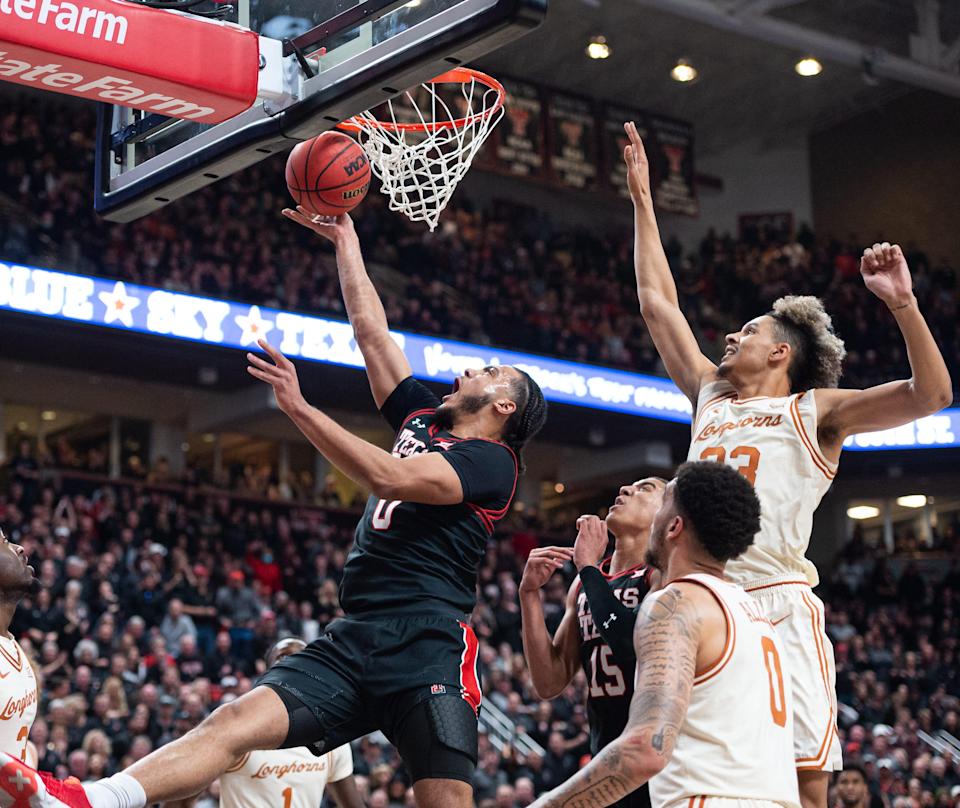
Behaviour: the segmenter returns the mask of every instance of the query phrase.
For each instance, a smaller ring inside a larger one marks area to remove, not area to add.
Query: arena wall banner
[[[125,282],[0,262],[0,318],[5,311],[244,350],[252,349],[262,335],[292,359],[363,368],[363,360],[348,322],[158,289]],[[682,423],[690,423],[691,407],[689,400],[668,379],[503,349],[402,332],[390,332],[410,362],[415,376],[432,382],[451,382],[466,369],[507,363],[523,369],[538,381],[548,401]],[[854,436],[844,446],[853,451],[960,447],[960,408],[953,408],[893,430]]]
[[[596,190],[599,176],[598,122],[594,105],[590,100],[552,91],[549,96],[547,108],[549,163],[555,181],[565,187],[580,190],[591,191]]]
[[[601,129],[602,153],[603,169],[607,183],[614,192],[625,199],[630,199],[626,166],[623,159],[624,148],[630,143],[623,126],[626,121],[633,121],[636,125],[640,136],[646,143],[649,134],[646,124],[646,117],[641,111],[608,105],[604,107]]]
[[[479,169],[538,181],[555,187],[588,192],[602,192],[629,199],[622,153],[627,140],[622,125],[629,120],[635,122],[644,141],[649,160],[654,203],[663,212],[697,217],[699,210],[695,187],[694,130],[690,123],[642,110],[604,103],[505,77],[502,82],[508,93],[504,119],[494,131],[489,144],[480,151],[474,164]]]
[[[486,150],[481,150],[481,157],[477,165],[517,176],[540,179],[545,177],[545,140],[544,107],[539,88],[533,85],[513,80],[502,81],[509,95],[503,119],[495,130],[493,144]],[[487,163],[482,156],[492,152],[494,161]]]
[[[664,211],[691,216],[698,215],[699,209],[694,182],[693,141],[693,127],[689,123],[657,115],[648,115],[646,121],[650,133],[645,145],[651,168],[652,192],[657,207]]]

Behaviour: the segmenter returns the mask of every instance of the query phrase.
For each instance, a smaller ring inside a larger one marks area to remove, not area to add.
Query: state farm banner
[[[657,207],[663,211],[691,216],[698,216],[699,210],[694,181],[693,142],[693,129],[691,124],[657,115],[649,115],[647,119],[648,135],[644,142],[651,169],[651,182],[654,201]]]
[[[648,139],[648,131],[646,125],[646,115],[638,110],[606,105],[603,110],[601,138],[603,166],[607,184],[617,195],[626,199],[630,198],[627,179],[627,172],[623,157],[624,149],[630,142],[623,127],[626,122],[634,122],[641,138],[646,143]]]
[[[539,89],[534,85],[507,79],[503,84],[507,91],[505,114],[495,131],[496,137],[494,148],[496,170],[513,175],[540,179],[545,173],[544,107]]]
[[[257,98],[259,47],[257,34],[236,25],[115,0],[0,0],[0,79],[32,87],[206,123],[219,123],[250,107]]]
[[[598,173],[597,119],[594,103],[586,99],[555,92],[550,94],[548,104],[549,160],[553,177],[563,186],[583,190],[593,190],[597,187]]]

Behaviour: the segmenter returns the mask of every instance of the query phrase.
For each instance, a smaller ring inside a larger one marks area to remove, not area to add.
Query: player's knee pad
[[[397,738],[397,746],[413,782],[426,778],[453,779],[471,783],[478,756],[478,727],[477,716],[470,704],[458,696],[450,694],[425,699],[413,707],[405,718]]]
[[[280,748],[286,749],[300,747],[306,747],[318,757],[330,750],[325,748],[325,735],[322,725],[312,710],[304,703],[284,688],[267,682],[265,686],[270,688],[281,698],[287,711],[289,725],[287,735]]]

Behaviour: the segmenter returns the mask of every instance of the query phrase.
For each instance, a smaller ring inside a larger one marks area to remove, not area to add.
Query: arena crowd
[[[106,276],[149,285],[289,309],[343,316],[333,254],[324,242],[279,217],[282,208],[291,204],[282,182],[283,161],[271,160],[224,180],[136,222],[118,226],[97,218],[91,204],[94,116],[86,107],[30,106],[24,98],[12,98],[0,118],[0,142],[4,151],[0,189],[22,215],[0,216],[0,259]],[[627,229],[602,235],[549,221],[532,209],[503,201],[478,211],[458,197],[434,234],[387,210],[385,197],[373,190],[354,216],[368,262],[397,270],[399,282],[382,291],[392,327],[518,348],[644,372],[663,373],[651,340],[638,315],[632,265],[632,233]],[[804,227],[786,239],[755,231],[738,237],[708,232],[694,255],[685,253],[663,224],[667,254],[677,280],[681,304],[708,356],[720,355],[723,335],[768,308],[773,300],[789,292],[821,295],[849,352],[843,385],[864,387],[908,373],[905,352],[894,320],[864,287],[857,269],[862,248],[878,238],[896,240],[897,234],[867,233],[820,239]],[[955,267],[911,244],[905,244],[918,299],[956,381],[960,378],[960,344],[957,337],[958,291]]]
[[[0,477],[0,527],[28,551],[43,587],[19,608],[11,628],[33,659],[42,684],[39,715],[31,736],[41,752],[40,768],[88,781],[117,771],[192,727],[215,707],[247,691],[262,671],[264,652],[281,636],[315,637],[339,612],[337,588],[359,513],[307,476],[280,480],[271,468],[242,467],[215,481],[193,467],[182,477],[128,458],[120,481],[108,479],[105,446],[37,445],[20,441]],[[100,221],[90,205],[94,121],[89,110],[9,96],[0,117],[0,206],[0,258],[276,307],[343,316],[334,258],[327,246],[279,217],[289,202],[282,187],[282,163],[270,161],[125,226]],[[627,230],[600,235],[551,223],[535,211],[503,202],[480,211],[461,201],[449,210],[435,235],[389,212],[375,191],[357,212],[356,223],[369,263],[390,275],[384,302],[393,327],[497,344],[648,372],[662,372],[652,343],[638,316],[632,271],[632,236]],[[960,808],[960,746],[923,739],[960,735],[960,567],[954,560],[935,581],[908,564],[897,577],[883,550],[854,539],[821,585],[838,666],[839,729],[846,759],[863,764],[875,808]],[[906,358],[893,320],[864,288],[858,273],[859,239],[822,239],[803,229],[789,237],[707,234],[693,255],[670,238],[666,247],[684,309],[707,353],[717,356],[723,336],[786,292],[822,295],[849,350],[844,384],[863,387],[906,373]],[[484,696],[543,752],[520,752],[521,742],[499,747],[482,734],[474,794],[482,808],[521,808],[574,772],[588,751],[582,674],[554,702],[537,701],[522,658],[517,586],[526,554],[537,545],[573,539],[573,525],[561,530],[526,512],[507,519],[488,549],[473,620],[479,638]],[[919,300],[956,380],[960,379],[956,272],[948,263],[906,244]],[[373,735],[354,744],[355,771],[369,807],[413,806],[406,774],[385,738]],[[552,630],[558,626],[572,569],[564,569],[547,585],[545,610]],[[936,550],[957,557],[959,524],[938,526]],[[897,551],[916,552],[910,536],[900,536]],[[216,786],[201,800],[204,808],[216,806]]]
[[[43,588],[19,607],[11,629],[33,658],[42,683],[40,711],[31,736],[40,750],[42,768],[86,780],[114,772],[189,729],[214,708],[248,690],[263,669],[263,654],[278,638],[295,635],[311,641],[339,612],[337,589],[359,511],[276,502],[231,494],[205,492],[191,485],[99,478],[49,470],[29,472],[10,464],[0,493],[0,526],[27,549]],[[921,740],[922,733],[960,735],[958,665],[960,566],[954,561],[939,580],[929,580],[909,566],[897,580],[881,551],[856,540],[847,546],[822,591],[829,606],[828,630],[836,648],[841,737],[846,758],[863,762],[873,796],[883,808],[960,807],[960,758],[948,746],[936,752]],[[570,776],[588,752],[582,673],[554,702],[537,701],[522,657],[517,586],[526,554],[536,545],[573,540],[573,529],[553,536],[527,514],[511,518],[492,541],[480,578],[479,603],[472,620],[481,642],[480,655],[484,697],[507,715],[521,735],[544,750],[522,753],[515,740],[500,748],[482,734],[475,797],[482,808],[523,808],[540,792]],[[370,808],[413,805],[406,774],[385,738],[373,735],[354,743],[355,770]],[[564,569],[547,585],[545,610],[552,631],[559,624],[572,569]],[[957,524],[944,530],[943,548],[956,550]],[[204,798],[207,808],[216,804],[216,785]]]

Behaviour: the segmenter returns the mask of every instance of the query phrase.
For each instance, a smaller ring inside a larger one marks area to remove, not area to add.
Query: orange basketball
[[[287,160],[285,174],[288,190],[297,204],[316,214],[327,216],[336,216],[353,209],[363,200],[369,188],[371,171],[367,157],[360,145],[348,135],[330,131],[301,143],[294,147]]]

